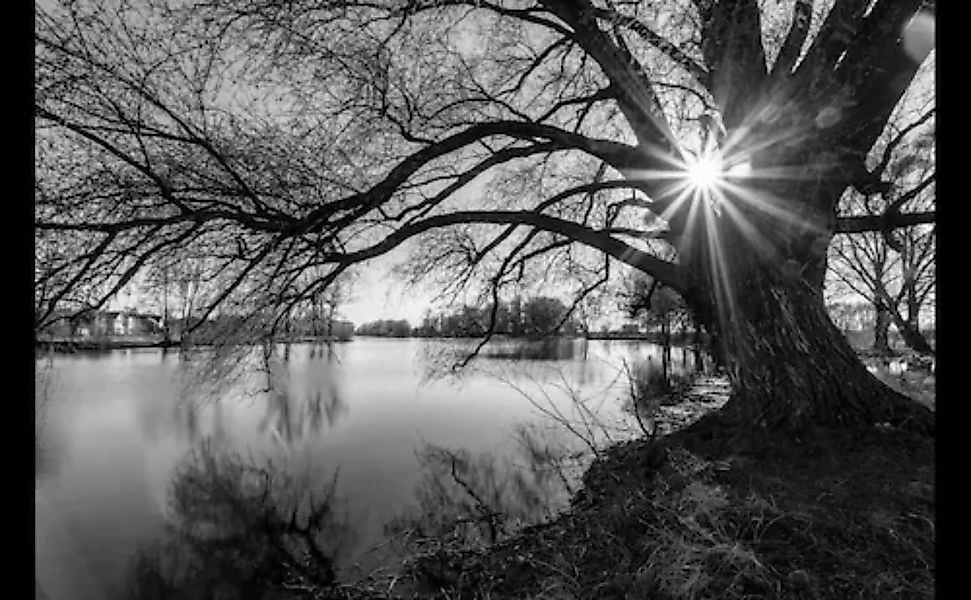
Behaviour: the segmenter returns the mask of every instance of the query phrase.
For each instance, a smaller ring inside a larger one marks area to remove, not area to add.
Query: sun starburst
[[[724,176],[723,164],[720,156],[713,152],[707,152],[696,157],[688,155],[686,163],[687,163],[686,173],[690,185],[697,190],[711,190],[717,186]]]

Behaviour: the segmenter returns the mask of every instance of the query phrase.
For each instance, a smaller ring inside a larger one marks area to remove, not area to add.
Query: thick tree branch
[[[674,44],[634,17],[624,15],[608,8],[594,8],[593,13],[598,18],[612,24],[627,28],[635,33],[642,39],[662,52],[686,71],[702,85],[707,87],[710,75],[707,69]]]
[[[524,140],[545,139],[565,147],[584,151],[619,169],[629,169],[631,165],[648,161],[637,149],[621,142],[592,138],[544,124],[514,121],[496,121],[475,125],[414,153],[394,167],[385,178],[365,192],[327,203],[310,212],[294,227],[294,231],[320,231],[326,224],[328,217],[338,212],[351,209],[357,209],[362,212],[373,209],[389,199],[404,182],[422,167],[432,161],[471,144],[495,136],[504,136]]]
[[[752,108],[747,101],[751,96],[751,90],[761,88],[767,76],[764,49],[762,45],[760,9],[756,0],[723,0],[715,4],[709,3],[702,9],[703,33],[702,51],[711,75],[709,88],[717,104],[721,108],[722,118],[726,130],[734,129],[741,125]]]
[[[597,24],[596,9],[590,0],[545,0],[544,4],[558,17],[574,29],[574,39],[600,67],[611,83],[611,87],[616,90],[619,105],[641,147],[658,149],[663,153],[676,155],[678,145],[661,110],[651,82],[641,64],[627,51],[616,44]]]
[[[812,0],[797,0],[794,9],[792,21],[788,34],[778,54],[772,69],[772,75],[776,78],[788,78],[792,73],[793,68],[799,56],[808,33],[812,15],[813,5]]]
[[[495,224],[518,224],[527,225],[564,236],[572,240],[602,251],[614,258],[658,278],[671,287],[679,291],[684,288],[684,278],[678,265],[656,258],[621,241],[604,232],[569,221],[531,211],[461,211],[432,217],[400,228],[390,234],[381,242],[363,250],[347,254],[332,254],[327,256],[327,260],[340,263],[364,261],[386,253],[398,246],[406,240],[429,230],[460,224],[488,223]]]
[[[905,213],[892,216],[887,215],[879,216],[870,215],[862,216],[846,216],[837,218],[835,233],[856,233],[882,231],[887,227],[898,228],[936,222],[936,212],[924,212],[920,213]]]

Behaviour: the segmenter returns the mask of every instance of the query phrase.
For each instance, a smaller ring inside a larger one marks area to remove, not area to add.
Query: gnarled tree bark
[[[800,267],[783,253],[768,251],[733,221],[716,216],[711,210],[703,210],[701,219],[707,222],[707,229],[718,227],[717,245],[708,238],[694,238],[691,248],[684,248],[693,275],[684,293],[685,299],[711,332],[725,365],[734,392],[723,412],[742,426],[791,429],[813,426],[844,427],[885,423],[929,434],[934,432],[933,414],[928,408],[889,387],[869,372],[827,313],[821,289],[806,277],[807,266]],[[810,251],[794,243],[792,255],[805,255]]]

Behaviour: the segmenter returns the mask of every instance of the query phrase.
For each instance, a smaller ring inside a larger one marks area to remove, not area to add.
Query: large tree
[[[932,415],[869,374],[827,316],[821,291],[827,250],[834,233],[893,228],[934,220],[929,213],[840,218],[844,190],[879,185],[866,160],[899,105],[927,54],[925,2],[913,0],[624,2],[619,0],[465,0],[185,1],[115,1],[37,8],[36,75],[38,289],[36,322],[42,323],[57,305],[95,306],[147,265],[183,252],[212,258],[207,311],[259,311],[272,327],[357,265],[411,243],[411,274],[425,277],[446,271],[454,286],[483,285],[496,305],[504,292],[527,281],[574,287],[576,305],[609,279],[616,262],[644,272],[680,294],[720,345],[735,393],[726,411],[747,424],[770,427],[890,422],[932,431]]]

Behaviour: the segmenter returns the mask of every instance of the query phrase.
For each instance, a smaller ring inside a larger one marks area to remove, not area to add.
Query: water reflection
[[[587,345],[586,340],[578,340],[554,338],[539,340],[512,340],[500,342],[485,346],[481,352],[482,356],[490,358],[514,360],[552,361],[574,360],[583,356]]]
[[[463,371],[469,371],[468,367],[477,367],[498,362],[519,362],[523,363],[580,361],[586,358],[588,341],[554,338],[535,340],[516,339],[499,336],[480,347],[480,341],[472,339],[445,339],[427,338],[420,341],[416,357],[417,365],[421,371],[425,382],[446,379],[461,379]]]
[[[233,398],[258,396],[267,387],[259,385],[261,381],[265,383],[267,375],[266,348],[261,346],[227,344],[209,347],[197,347],[179,352],[177,378],[179,399],[200,402],[216,402]]]
[[[322,485],[296,476],[285,466],[268,459],[258,463],[207,439],[196,446],[177,469],[170,488],[167,521],[164,538],[140,550],[133,561],[122,596],[133,599],[160,598],[261,598],[291,597],[296,589],[323,589],[336,583],[335,560],[353,541],[353,532],[339,513],[339,503],[335,496],[336,476]]]
[[[591,454],[571,433],[568,442],[538,426],[521,425],[510,445],[510,426],[552,413],[584,434],[624,418],[616,401],[627,395],[627,384],[617,380],[622,359],[661,358],[656,347],[639,343],[590,342],[586,359],[579,343],[534,344],[529,351],[508,339],[461,372],[461,386],[421,380],[424,351],[468,352],[475,342],[360,339],[332,349],[295,344],[287,357],[282,347],[266,354],[261,347],[194,348],[191,353],[122,352],[57,358],[57,383],[48,424],[38,429],[39,449],[57,448],[58,472],[39,482],[37,523],[52,523],[72,541],[71,557],[91,558],[89,571],[105,581],[118,581],[118,566],[124,566],[134,547],[160,534],[160,511],[167,513],[165,541],[145,548],[130,573],[134,597],[163,597],[174,588],[204,590],[172,596],[193,598],[223,589],[203,576],[227,569],[233,581],[246,581],[271,551],[267,541],[240,549],[257,558],[244,558],[206,536],[202,517],[242,508],[247,515],[286,517],[286,506],[275,501],[280,491],[262,492],[249,454],[271,451],[288,459],[274,465],[273,483],[283,476],[301,480],[293,470],[299,460],[312,473],[332,473],[338,464],[343,468],[339,492],[371,520],[355,523],[359,537],[353,556],[382,539],[382,523],[408,503],[415,484],[420,481],[413,517],[425,523],[410,538],[415,545],[437,532],[471,543],[488,544],[525,523],[543,521],[575,484],[571,471]],[[38,542],[37,564],[43,566],[42,584],[68,592],[51,598],[103,598],[102,592],[78,593],[80,576],[68,569],[61,538],[50,536]],[[217,532],[216,541],[236,535],[267,535],[228,518],[229,533]],[[206,510],[172,502],[177,489],[194,504],[216,506]],[[278,513],[255,510],[262,493]],[[339,576],[349,558],[335,554]],[[419,439],[428,441],[415,459],[412,450]],[[692,356],[674,351],[674,363]],[[41,452],[37,452],[38,475],[44,470]],[[509,381],[538,402],[532,404]],[[191,449],[194,459],[180,462]]]
[[[429,545],[454,544],[463,548],[487,546],[498,542],[526,526],[544,522],[565,505],[577,484],[582,469],[589,457],[567,438],[532,424],[520,423],[515,428],[513,451],[508,453],[482,452],[473,453],[463,448],[452,448],[426,443],[416,452],[422,475],[414,491],[415,507],[396,516],[386,527],[386,533],[397,536],[406,531],[414,553]]]
[[[422,341],[418,358],[427,381],[445,378],[462,379],[465,372],[477,370],[487,372],[513,365],[516,371],[533,378],[544,378],[549,366],[560,368],[567,366],[577,385],[581,386],[605,384],[615,377],[618,365],[625,362],[648,369],[661,371],[665,378],[669,375],[683,378],[695,372],[708,372],[712,369],[711,358],[698,346],[664,346],[639,341],[605,340],[593,343],[583,338],[573,339],[554,338],[538,340],[527,340],[499,337],[478,349],[476,357],[466,364],[466,360],[478,348],[474,340],[428,339]]]
[[[51,405],[55,390],[55,374],[53,361],[49,355],[35,364],[35,376],[34,397],[35,405],[34,418],[35,440],[35,487],[39,480],[55,472],[63,450],[61,441],[58,435],[52,431],[51,414]]]
[[[290,447],[300,441],[320,433],[325,420],[329,428],[333,428],[340,418],[348,414],[348,405],[338,387],[336,374],[333,367],[333,354],[328,354],[327,362],[305,362],[299,370],[285,362],[271,358],[269,362],[268,379],[269,388],[266,393],[266,411],[258,426],[260,434],[269,434],[274,441],[283,447]],[[311,346],[311,357],[317,354]]]
[[[184,359],[170,364],[177,391],[175,401],[141,401],[139,417],[142,433],[147,440],[156,442],[173,433],[178,440],[194,444],[207,437],[226,442],[232,434],[232,423],[227,421],[227,407],[264,405],[263,415],[257,425],[257,432],[278,446],[289,447],[317,436],[326,427],[333,428],[349,411],[347,402],[339,387],[338,358],[334,350],[323,345],[296,349],[289,356],[282,345],[274,352],[265,352],[265,348],[257,346],[205,349],[196,348]],[[162,357],[162,365],[170,360]]]

